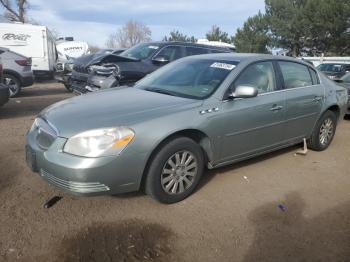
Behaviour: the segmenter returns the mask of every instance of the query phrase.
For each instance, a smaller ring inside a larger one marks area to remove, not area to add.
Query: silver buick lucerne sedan
[[[195,190],[206,167],[210,169],[226,165],[302,142],[306,137],[309,148],[318,151],[326,149],[333,139],[338,121],[344,117],[347,101],[347,91],[334,83],[310,65],[299,60],[266,55],[246,54],[210,54],[185,58],[169,64],[139,81],[134,87],[107,90],[62,101],[47,108],[39,114],[27,135],[26,153],[28,165],[50,184],[77,195],[90,195],[113,194],[135,191],[143,187],[148,195],[163,203],[173,203],[183,200]]]

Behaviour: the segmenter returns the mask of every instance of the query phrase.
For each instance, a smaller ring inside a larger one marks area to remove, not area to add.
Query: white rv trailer
[[[8,48],[12,51],[16,52],[32,59],[32,69],[35,75],[52,75],[54,71],[55,65],[57,58],[55,39],[47,27],[43,26],[29,24],[15,23],[0,23],[0,46]]]
[[[219,41],[210,41],[207,39],[198,39],[197,42],[199,44],[207,45],[212,46],[225,47],[233,51],[237,50],[236,49],[236,47],[234,45],[227,43]]]
[[[78,41],[65,41],[67,42],[56,43],[56,47],[58,56],[58,60],[63,61],[68,60],[71,58],[77,58],[83,55],[85,55],[89,53],[89,47],[87,43],[86,42]]]

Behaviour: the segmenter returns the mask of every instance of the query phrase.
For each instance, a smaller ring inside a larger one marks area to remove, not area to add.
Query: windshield
[[[151,56],[158,50],[160,46],[159,44],[143,43],[141,44],[139,44],[121,53],[120,56],[128,57],[131,58],[141,60],[145,59]]]
[[[137,88],[169,95],[195,99],[203,99],[208,97],[215,92],[215,91],[236,66],[239,62],[207,59],[191,59],[187,58],[186,60],[180,60],[172,63],[156,71],[140,81],[136,85]]]
[[[320,71],[333,72],[342,72],[343,70],[343,65],[341,64],[322,64],[317,67]]]

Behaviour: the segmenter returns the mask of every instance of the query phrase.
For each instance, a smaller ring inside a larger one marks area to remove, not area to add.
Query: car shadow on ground
[[[151,223],[147,223],[143,221],[134,219],[132,220],[122,221],[115,223],[96,223],[84,228],[78,233],[63,239],[58,246],[57,255],[58,261],[111,261],[167,261],[171,256],[174,249],[170,244],[171,239],[173,235],[172,231],[159,224]]]
[[[349,261],[350,255],[350,202],[339,205],[320,214],[315,217],[308,217],[305,213],[306,204],[299,193],[294,192],[286,195],[283,203],[275,202],[262,205],[249,214],[248,218],[250,222],[255,229],[255,237],[243,261],[247,262],[260,261],[345,261]]]
[[[298,144],[290,147],[279,150],[259,156],[246,160],[236,163],[228,165],[227,166],[209,170],[207,169],[203,175],[203,176],[196,190],[197,191],[201,190],[204,187],[213,179],[218,175],[219,175],[223,174],[227,172],[231,172],[237,169],[265,161],[278,156],[284,154],[290,153],[297,150],[301,148],[302,144]]]

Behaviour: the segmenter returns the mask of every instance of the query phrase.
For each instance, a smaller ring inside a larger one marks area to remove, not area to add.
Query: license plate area
[[[38,170],[36,160],[36,155],[34,151],[28,146],[26,146],[26,161],[29,168],[34,172],[38,172]]]

